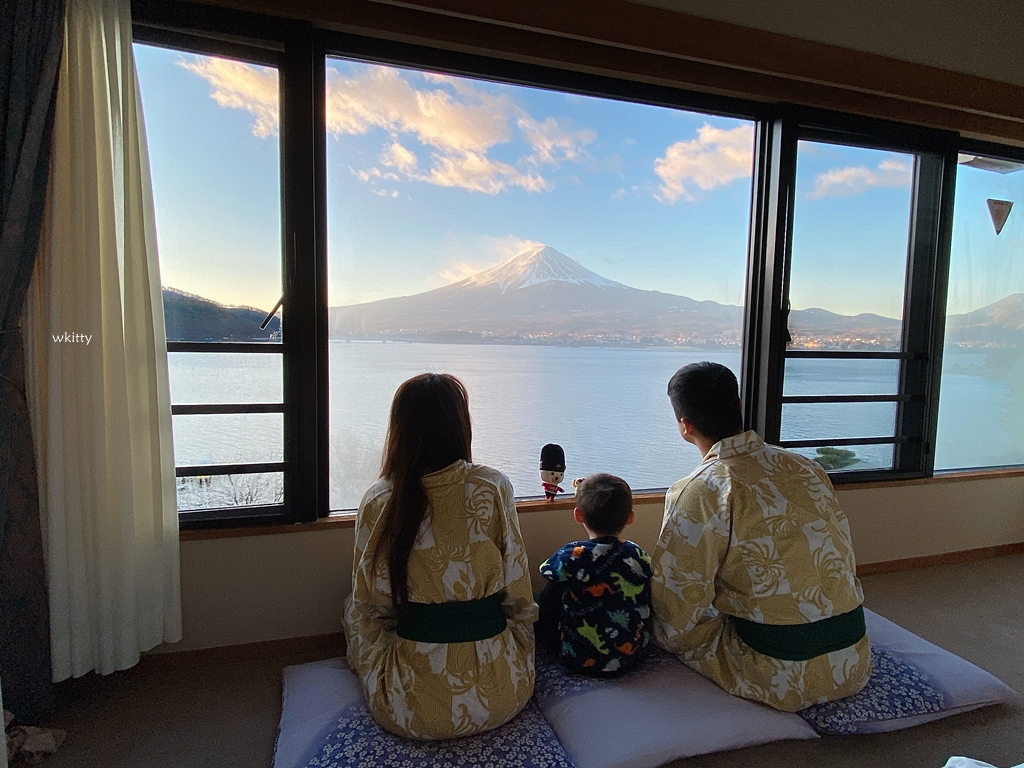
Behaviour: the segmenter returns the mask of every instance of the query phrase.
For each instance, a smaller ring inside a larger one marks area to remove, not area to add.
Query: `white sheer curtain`
[[[59,79],[48,203],[36,268],[26,308],[26,376],[40,470],[40,501],[49,588],[54,681],[95,671],[105,674],[135,665],[142,650],[181,639],[178,536],[168,373],[148,154],[134,63],[129,0],[68,0],[65,44]]]

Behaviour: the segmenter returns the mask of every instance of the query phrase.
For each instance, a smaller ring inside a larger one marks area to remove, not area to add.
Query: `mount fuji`
[[[419,294],[329,309],[329,325],[331,338],[526,343],[643,344],[683,344],[703,346],[738,345],[742,317],[742,308],[655,291],[636,289],[600,276],[550,246],[540,245],[456,283]]]

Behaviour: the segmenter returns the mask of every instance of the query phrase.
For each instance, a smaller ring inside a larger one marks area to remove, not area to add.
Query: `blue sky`
[[[746,263],[753,126],[748,122],[675,110],[330,59],[328,65],[329,302],[335,306],[433,289],[511,257],[535,242],[549,244],[597,273],[632,286],[734,304],[741,303]],[[163,283],[224,302],[270,308],[281,293],[281,246],[276,73],[272,69],[136,45],[154,184]],[[816,306],[847,314],[867,312],[900,315],[908,226],[912,157],[899,154],[834,146],[803,144],[799,158],[792,300],[795,308]]]

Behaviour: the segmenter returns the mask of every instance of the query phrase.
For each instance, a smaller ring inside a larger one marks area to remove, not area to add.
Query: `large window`
[[[520,497],[541,494],[537,470],[541,446],[554,441],[566,449],[568,478],[601,470],[620,474],[636,489],[667,487],[699,462],[698,452],[680,440],[665,393],[667,380],[679,366],[701,359],[715,359],[740,372],[754,124],[747,120],[329,58],[326,65],[331,509],[352,509],[378,474],[390,399],[401,380],[425,371],[450,372],[461,378],[469,391],[474,427],[474,459],[505,470]]]
[[[390,399],[401,380],[423,371],[452,372],[468,385],[474,422],[474,458],[509,473],[519,497],[537,497],[540,446],[555,441],[566,449],[569,478],[604,469],[623,475],[635,490],[664,488],[687,473],[700,457],[676,432],[664,387],[672,372],[688,362],[712,358],[733,368],[741,382],[747,428],[815,459],[844,481],[925,476],[939,470],[1024,464],[1021,312],[1024,278],[1019,214],[1023,156],[996,146],[964,144],[955,134],[784,105],[774,106],[312,29],[249,15],[157,3],[140,5],[136,50],[152,165],[171,377],[179,504],[186,526],[310,520],[353,507],[378,473]]]
[[[274,314],[282,294],[281,205],[279,123],[279,76],[277,67],[137,43],[134,48],[146,123],[153,186],[168,349],[179,512],[198,517],[206,510],[225,510],[247,514],[281,511],[284,500],[284,409],[281,317]],[[237,100],[237,88],[244,87],[250,100],[246,106]]]

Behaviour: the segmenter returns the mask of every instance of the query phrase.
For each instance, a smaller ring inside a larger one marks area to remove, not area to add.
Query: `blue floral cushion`
[[[859,733],[863,724],[894,720],[942,712],[945,706],[944,694],[934,686],[928,677],[892,653],[872,645],[871,654],[873,669],[867,685],[858,693],[846,698],[809,707],[798,713],[819,733],[833,735]]]
[[[375,722],[364,704],[351,705],[343,714],[317,756],[309,762],[307,768],[355,768],[360,765],[384,768],[575,768],[535,704],[532,700],[525,709],[509,723],[479,735],[444,741],[417,741],[400,738],[384,730]]]

